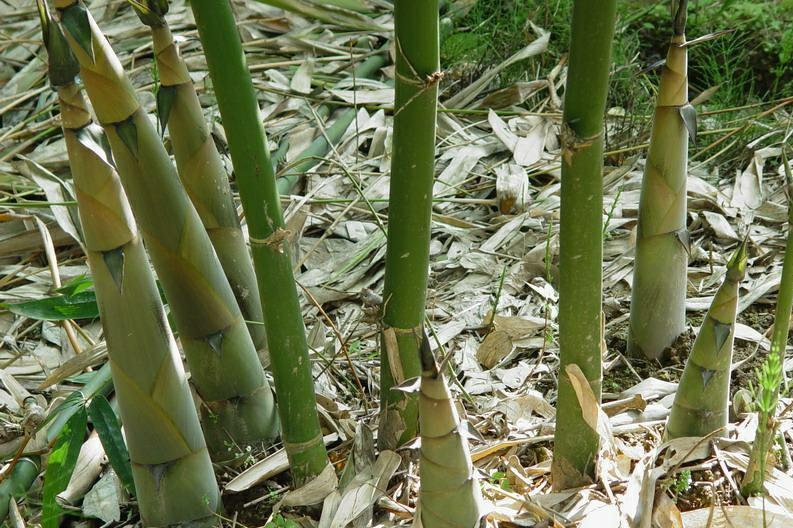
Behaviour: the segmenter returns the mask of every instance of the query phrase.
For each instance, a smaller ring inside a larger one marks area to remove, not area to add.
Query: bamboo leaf
[[[129,453],[124,441],[119,423],[114,412],[106,398],[102,394],[93,398],[88,408],[88,412],[113,469],[123,484],[131,494],[135,495],[135,490]]]
[[[80,4],[75,4],[61,12],[61,23],[66,30],[90,58],[93,63],[95,60],[91,30],[88,14],[84,5]]]
[[[81,319],[94,319],[98,317],[99,313],[94,291],[83,291],[70,295],[59,295],[20,303],[0,305],[13,313],[39,320],[57,321]]]
[[[171,110],[176,94],[176,86],[167,86],[161,85],[157,91],[156,103],[157,105],[157,113],[162,134],[164,135],[169,119]]]
[[[83,275],[82,276],[76,277],[68,281],[55,291],[66,296],[72,296],[82,292],[89,291],[93,288],[93,281],[89,275]]]
[[[56,496],[66,488],[76,464],[79,452],[82,445],[87,423],[86,411],[82,409],[74,415],[68,421],[58,437],[55,446],[49,456],[47,469],[45,473],[43,488],[42,517],[42,528],[56,528],[60,525],[61,508],[56,500]]]

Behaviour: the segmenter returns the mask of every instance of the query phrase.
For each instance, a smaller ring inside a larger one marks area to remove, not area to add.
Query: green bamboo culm
[[[472,462],[467,437],[445,379],[436,363],[430,348],[429,341],[425,332],[420,349],[420,358],[422,370],[419,392],[419,415],[421,443],[419,469],[420,478],[419,501],[414,523],[415,528],[425,527],[472,528],[477,527],[485,511],[480,486]]]
[[[101,129],[95,124],[75,79],[79,69],[58,26],[51,22],[45,3],[39,0],[46,46],[49,51],[50,79],[58,94],[62,125],[83,229],[85,248],[95,287],[118,402],[123,419],[141,516],[146,526],[214,526],[219,524],[216,513],[221,507],[219,491],[179,353],[167,322],[157,287],[128,203],[106,147]]]
[[[650,142],[641,189],[632,292],[628,349],[631,356],[643,356],[650,359],[660,359],[685,328],[685,303],[687,284],[688,246],[686,186],[689,136],[695,138],[696,124],[696,112],[688,100],[687,49],[685,34],[687,0],[679,0],[674,18],[673,32],[666,60],[661,75]]]
[[[311,366],[299,299],[293,274],[289,248],[290,233],[286,230],[263,125],[260,119],[258,103],[244,55],[234,16],[228,0],[193,0],[190,4],[194,14],[226,133],[240,195],[246,217],[263,310],[271,363],[279,405],[283,441],[290,463],[294,483],[300,485],[320,473],[329,464],[318,419]]]
[[[784,254],[782,274],[780,281],[771,341],[771,349],[759,377],[765,377],[768,384],[759,383],[757,390],[760,401],[758,407],[758,428],[755,440],[752,445],[748,467],[741,485],[741,492],[744,497],[760,494],[763,490],[766,461],[777,433],[778,423],[776,416],[776,409],[780,391],[780,385],[784,379],[783,367],[790,326],[790,321],[793,305],[793,177],[785,151],[783,151],[783,162],[786,173],[788,197],[788,235]]]
[[[40,456],[28,456],[20,458],[10,474],[4,476],[3,480],[0,484],[0,523],[3,523],[8,516],[11,504],[9,503],[17,497],[25,496],[40,472]]]
[[[124,73],[121,64],[84,5],[77,0],[55,0],[70,48],[79,61],[81,77],[96,114],[108,137],[114,160],[133,211],[169,303],[187,359],[192,381],[202,401],[201,413],[205,436],[213,457],[223,461],[231,456],[228,445],[243,445],[270,439],[278,434],[277,417],[272,393],[235,297],[197,212],[181,184],[156,130],[136,98],[134,89]]]
[[[559,342],[560,346],[560,364],[552,479],[554,490],[560,490],[591,483],[594,479],[599,440],[597,432],[588,425],[566,370],[567,365],[577,364],[589,382],[596,397],[600,399],[602,376],[601,353],[602,251],[602,218],[603,118],[605,110],[615,22],[616,0],[576,0],[573,4],[571,42],[563,112],[560,248]]]
[[[394,109],[393,142],[388,217],[387,247],[384,286],[383,330],[381,338],[381,410],[378,437],[379,449],[393,449],[416,436],[418,424],[418,404],[416,396],[392,390],[393,386],[421,374],[419,351],[422,337],[428,276],[432,197],[435,162],[435,135],[439,72],[439,8],[437,0],[396,0],[394,4],[396,67],[396,97]]]
[[[267,346],[261,304],[252,263],[240,225],[225,168],[206,123],[202,109],[186,65],[180,54],[165,18],[168,8],[168,0],[130,0],[141,21],[150,27],[160,83],[157,93],[158,118],[163,131],[167,127],[179,176],[205,227],[245,319],[249,321],[248,328],[256,348],[261,351]]]
[[[732,354],[740,284],[745,275],[747,262],[747,240],[744,240],[736,250],[728,263],[724,281],[716,293],[693,345],[682,375],[667,424],[665,434],[666,439],[705,436],[725,427],[728,422],[728,407]]]

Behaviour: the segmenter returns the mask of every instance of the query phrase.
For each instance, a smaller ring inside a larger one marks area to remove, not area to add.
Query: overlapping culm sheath
[[[157,93],[158,115],[163,132],[167,128],[179,176],[203,223],[244,316],[249,323],[248,328],[256,348],[260,350],[266,347],[266,341],[261,304],[252,263],[234,204],[228,176],[209,129],[187,67],[179,52],[165,17],[169,3],[164,0],[142,0],[131,3],[143,23],[150,27],[160,84]]]
[[[748,239],[745,239],[736,250],[728,263],[724,281],[716,293],[695,340],[685,366],[666,427],[665,437],[669,439],[690,436],[705,436],[720,430],[719,436],[725,435],[724,427],[728,424],[728,406],[733,346],[740,284],[746,273]]]
[[[109,355],[115,389],[124,425],[141,516],[146,526],[211,526],[219,524],[216,514],[220,507],[220,496],[212,466],[176,343],[166,320],[158,289],[119,178],[112,164],[101,128],[94,124],[83,96],[74,81],[79,69],[58,26],[50,20],[46,5],[39,0],[43,29],[48,51],[51,84],[57,90],[64,136],[77,198],[89,266],[91,270]]]
[[[417,512],[414,521],[414,527],[433,528],[437,527],[460,528],[475,528],[486,511],[476,471],[472,463],[468,440],[467,429],[460,419],[446,381],[433,356],[426,333],[421,340],[420,355],[422,370],[418,399],[419,417],[419,428],[421,441],[419,471],[421,482]]]
[[[687,169],[689,136],[695,138],[696,124],[696,112],[688,100],[687,50],[685,33],[687,0],[680,0],[674,20],[674,29],[665,63],[662,70],[650,141],[641,188],[630,314],[628,349],[631,355],[659,359],[685,329],[685,307],[689,242],[687,226]]]
[[[112,48],[83,4],[77,0],[54,0],[67,40],[80,65],[80,74],[96,115],[107,135],[118,172],[166,296],[186,355],[194,386],[202,400],[201,413],[204,430],[213,458],[228,459],[227,443],[241,445],[273,438],[277,433],[277,419],[273,396],[236,299],[199,217],[179,179],[157,131],[135,96],[135,92]]]

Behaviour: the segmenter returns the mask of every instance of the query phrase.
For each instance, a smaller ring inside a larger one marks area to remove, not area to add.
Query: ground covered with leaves
[[[463,414],[481,438],[472,440],[472,452],[489,508],[488,526],[620,526],[621,521],[643,527],[758,526],[763,504],[771,526],[793,523],[793,422],[788,394],[781,399],[781,438],[767,476],[767,497],[744,500],[737,491],[758,422],[746,401],[736,400],[726,438],[683,439],[664,445],[663,428],[693,337],[724,274],[727,257],[748,232],[751,259],[740,297],[732,391],[748,387],[767,352],[786,234],[787,207],[781,147],[790,143],[793,97],[783,95],[790,69],[768,70],[773,80],[732,106],[730,62],[709,64],[725,81],[711,84],[705,74],[697,76],[693,102],[700,116],[698,141],[691,146],[688,197],[691,244],[688,301],[690,331],[676,342],[669,364],[625,359],[625,349],[637,210],[656,78],[647,42],[663,57],[666,34],[621,15],[621,31],[646,46],[628,54],[618,43],[613,74],[615,99],[608,110],[603,216],[605,341],[603,410],[610,420],[603,436],[599,481],[586,488],[551,494],[550,472],[558,364],[558,255],[561,115],[565,78],[567,2],[504,2],[449,2],[442,20],[444,65],[438,125],[427,324],[435,353],[450,356],[447,373]],[[394,90],[392,61],[369,79],[351,75],[352,69],[383,46],[391,46],[393,23],[389,1],[341,1],[350,11],[317,7],[320,3],[278,0],[285,7],[313,6],[315,11],[299,13],[253,2],[234,2],[271,147],[281,173],[345,111],[356,114],[340,141],[283,196],[313,361],[319,410],[333,461],[342,476],[336,508],[324,507],[316,488],[289,492],[286,457],[278,445],[238,451],[238,465],[216,468],[223,487],[226,521],[233,526],[366,526],[410,524],[417,493],[417,453],[405,448],[402,469],[376,456],[371,431],[376,429],[379,394],[379,298],[383,279]],[[7,461],[26,448],[45,455],[52,439],[34,431],[47,412],[89,384],[107,358],[90,277],[80,243],[80,230],[55,97],[46,81],[46,61],[33,5],[23,0],[0,1],[0,303],[0,406],[0,450]],[[134,503],[107,462],[108,456],[94,434],[87,437],[70,484],[58,499],[73,524],[90,526],[131,524],[138,520]],[[131,76],[154,120],[156,75],[148,32],[122,0],[88,2]],[[223,131],[189,7],[175,0],[167,17],[180,40],[217,143],[231,173]],[[49,500],[40,477],[10,505],[10,522],[38,524]],[[513,32],[508,46],[499,40],[484,53],[481,41],[489,25]],[[646,4],[652,22],[660,20],[657,4]],[[506,9],[486,11],[486,4],[503,4]],[[708,42],[724,43],[731,33]]]

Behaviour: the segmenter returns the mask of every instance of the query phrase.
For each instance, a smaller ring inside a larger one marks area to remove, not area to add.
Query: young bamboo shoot
[[[704,436],[726,427],[728,420],[728,407],[732,354],[740,283],[745,275],[747,260],[747,240],[743,241],[729,261],[724,281],[715,295],[690,352],[674,401],[667,424],[665,435],[667,439],[691,436]]]
[[[420,356],[422,371],[419,393],[419,415],[421,444],[419,473],[420,478],[419,502],[414,526],[430,528],[440,527],[457,528],[475,528],[484,514],[484,505],[478,480],[471,459],[467,437],[443,374],[439,370],[430,348],[428,337],[425,332],[421,341]]]
[[[244,316],[249,323],[248,328],[256,348],[261,351],[266,345],[261,303],[251,260],[233,200],[228,177],[207,125],[187,67],[180,54],[165,18],[168,8],[168,0],[139,0],[132,4],[142,22],[151,28],[160,85],[157,91],[158,114],[161,127],[168,129],[179,176],[203,223]]]
[[[207,441],[214,457],[228,458],[228,443],[243,444],[270,439],[277,434],[277,419],[272,393],[236,300],[201,221],[181,183],[155,128],[135,97],[135,91],[110,45],[83,4],[77,0],[54,0],[69,44],[80,65],[80,74],[96,114],[108,137],[117,169],[172,311],[196,389],[203,401],[202,420]]]
[[[674,30],[660,82],[650,142],[641,190],[632,292],[628,348],[631,355],[659,359],[685,329],[685,303],[687,284],[688,245],[686,189],[689,134],[695,138],[696,112],[688,101],[687,53],[685,34],[687,0],[679,0],[674,20]]]
[[[50,80],[58,94],[63,130],[77,197],[87,256],[93,278],[108,350],[115,389],[125,428],[140,512],[146,526],[186,525],[211,526],[219,524],[216,514],[220,507],[220,495],[196,410],[175,342],[167,322],[157,287],[120,182],[104,144],[101,128],[94,124],[82,95],[74,81],[78,68],[57,25],[51,22],[45,4],[39,0],[45,38],[50,58]]]

